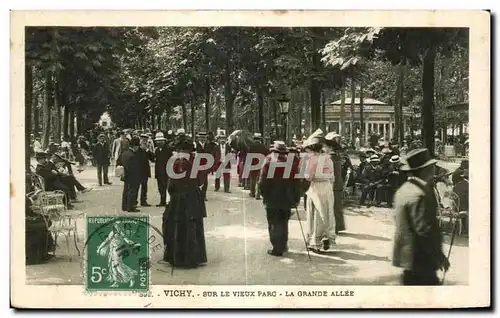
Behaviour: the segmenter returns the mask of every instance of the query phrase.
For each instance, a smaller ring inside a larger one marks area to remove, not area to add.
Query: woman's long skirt
[[[176,204],[175,199],[172,199],[167,208],[164,217],[163,232],[165,248],[164,260],[168,262],[175,267],[186,268],[195,268],[207,262],[206,247],[205,243],[203,217],[196,218],[184,216],[182,211],[168,211],[169,207],[175,208]]]
[[[323,245],[323,241],[328,241],[330,245],[335,244],[336,235],[335,230],[334,201],[334,197],[332,185],[330,182],[318,182],[312,181],[307,193],[307,220],[308,236],[307,234],[308,247],[315,249],[320,249]]]

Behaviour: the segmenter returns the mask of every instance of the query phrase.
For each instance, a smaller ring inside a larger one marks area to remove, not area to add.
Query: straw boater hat
[[[144,138],[148,139],[150,137],[146,134],[141,134],[140,137],[142,138]]]
[[[429,152],[426,148],[416,149],[411,151],[407,153],[406,159],[406,163],[400,169],[404,171],[413,171],[418,170],[437,163],[437,160],[432,158]]]
[[[288,149],[283,141],[274,141],[273,145],[270,150],[271,152],[282,153],[288,153]]]
[[[381,150],[382,154],[385,154],[392,153],[392,150],[386,147],[385,147]]]
[[[380,160],[378,156],[378,155],[375,154],[371,156],[368,161],[371,163],[372,162],[379,162]]]
[[[155,137],[155,141],[164,141],[167,139],[163,136],[165,135],[161,132],[157,132],[159,133],[156,133]]]
[[[262,140],[262,134],[260,133],[254,133],[253,136],[254,139]]]
[[[302,147],[305,148],[309,147],[313,145],[319,144],[323,141],[324,137],[324,134],[322,130],[321,129],[317,129],[313,134],[309,136],[303,144]]]
[[[400,156],[396,155],[394,155],[390,158],[389,162],[392,163],[399,163],[401,159]]]

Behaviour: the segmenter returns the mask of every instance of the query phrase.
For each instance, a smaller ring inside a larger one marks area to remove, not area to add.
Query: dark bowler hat
[[[426,148],[416,149],[411,151],[407,153],[406,159],[406,163],[399,169],[405,171],[412,171],[421,169],[430,165],[436,164],[438,161],[432,158],[429,152]]]
[[[181,139],[180,137],[175,146],[177,150],[187,150],[191,152],[195,150],[194,147],[193,140],[188,137],[182,137]]]
[[[130,140],[130,146],[138,146],[140,145],[140,141],[139,137],[135,136],[133,136]]]

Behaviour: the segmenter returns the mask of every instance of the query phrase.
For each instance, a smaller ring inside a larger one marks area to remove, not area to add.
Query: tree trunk
[[[341,97],[340,112],[339,116],[340,118],[339,123],[340,127],[339,128],[339,133],[343,138],[345,135],[345,102],[346,96],[345,87],[342,87],[341,90]]]
[[[304,107],[303,103],[298,103],[299,107],[298,108],[298,121],[297,128],[296,132],[297,138],[301,140],[302,136],[302,131],[303,125],[302,127],[303,111]],[[303,101],[304,99],[303,93],[302,89],[299,89],[300,96]]]
[[[195,106],[194,97],[191,101],[191,130],[192,138],[195,138]]]
[[[35,137],[36,138],[40,136],[40,130],[39,132],[40,122],[39,102],[39,100],[40,96],[37,94],[33,101],[34,102],[32,110],[33,114],[33,133]]]
[[[31,125],[32,114],[33,90],[33,73],[32,66],[25,60],[25,168],[28,172],[30,168],[31,148],[31,131],[30,133]]]
[[[205,86],[205,122],[206,130],[207,132],[211,131],[210,124],[210,90],[211,90],[210,86],[210,82],[207,76]]]
[[[56,132],[55,141],[58,143],[62,142],[61,141],[61,130],[62,132],[61,121],[62,117],[61,110],[61,96],[59,88],[59,84],[58,80],[55,80],[54,85],[54,107],[56,111],[55,118],[55,134]]]
[[[277,106],[275,98],[271,100],[272,106],[273,116],[275,125],[274,130],[274,139],[279,139],[280,134],[279,133],[279,129],[278,124],[280,124],[280,120],[278,118]]]
[[[350,135],[351,143],[353,143],[355,139],[355,121],[354,117],[355,109],[355,96],[356,88],[354,79],[352,80],[351,81],[351,96],[350,115]]]
[[[53,102],[53,80],[51,71],[46,71],[45,76],[44,104],[43,105],[43,139],[42,143],[43,149],[47,148],[49,142],[51,110]]]
[[[184,102],[181,105],[182,113],[182,117],[183,127],[186,132],[188,131],[187,126],[187,108]]]
[[[321,110],[321,118],[323,131],[326,132],[326,101],[325,92],[323,89],[321,92],[322,105]]]
[[[80,110],[78,109],[77,108],[74,112],[75,117],[76,121],[76,135],[78,135],[78,136],[82,134],[82,123],[80,114],[81,114]]]
[[[262,136],[263,139],[264,137],[264,95],[262,87],[259,85],[257,85],[257,94],[258,114],[258,129]]]
[[[361,145],[365,145],[366,144],[365,135],[364,115],[364,83],[363,78],[360,82],[360,90],[359,94],[360,102],[359,108],[360,116],[360,132],[361,136],[360,137]]]
[[[399,81],[400,82],[398,109],[399,107],[398,116],[398,120],[400,124],[399,136],[398,140],[398,144],[402,144],[404,137],[405,134],[403,122],[403,115],[404,93],[404,89],[406,64],[407,63],[403,62],[400,64],[400,68]],[[412,130],[412,127],[410,127],[410,130]]]
[[[70,138],[76,137],[75,136],[75,114],[74,110],[68,109],[69,113],[69,134]]]
[[[67,102],[67,98],[64,98],[64,109],[63,113],[62,134],[65,138],[68,138],[69,136],[68,130],[69,126],[69,106]]]
[[[162,128],[162,114],[157,114],[157,122],[158,130],[160,130],[161,132]]]
[[[231,77],[231,71],[229,61],[225,67],[224,74],[224,83],[225,107],[226,119],[225,117],[227,134],[231,134],[233,131],[233,108],[234,100],[232,84]]]
[[[422,140],[424,145],[434,158],[434,116],[435,112],[434,107],[434,69],[436,53],[436,48],[432,47],[427,50],[423,60],[423,71],[422,82],[423,94],[422,117]]]

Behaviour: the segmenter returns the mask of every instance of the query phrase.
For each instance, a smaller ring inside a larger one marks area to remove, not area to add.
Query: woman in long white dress
[[[333,163],[328,154],[322,153],[322,133],[319,129],[303,144],[309,158],[305,177],[311,183],[306,193],[307,195],[306,207],[307,215],[307,225],[308,233],[307,238],[308,248],[316,252],[321,249],[328,250],[330,246],[336,244],[335,222],[334,211],[334,204],[333,183],[334,179],[333,168]]]

